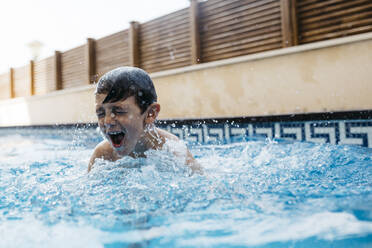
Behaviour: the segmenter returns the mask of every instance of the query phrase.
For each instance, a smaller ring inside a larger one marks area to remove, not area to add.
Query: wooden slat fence
[[[14,96],[17,97],[25,97],[30,95],[30,87],[29,80],[30,82],[29,75],[28,70],[29,70],[28,66],[25,66],[21,67],[14,69]]]
[[[306,43],[335,38],[372,31],[372,0],[298,0],[297,6],[299,25],[299,39],[300,43]]]
[[[85,45],[63,52],[61,56],[62,70],[62,88],[70,88],[87,84],[85,74],[85,66],[86,68],[85,59]]]
[[[9,73],[5,73],[0,75],[0,100],[7,99],[11,97],[10,81],[10,77]]]
[[[106,72],[117,67],[126,65],[130,65],[129,58],[128,35],[128,29],[97,40],[96,43],[96,60],[97,72],[98,76],[102,75]]]
[[[35,95],[39,95],[47,93],[56,90],[56,86],[54,83],[54,64],[53,66],[54,58],[52,57],[48,57],[48,58],[38,61],[35,62],[34,67],[35,82],[34,83],[34,93]]]
[[[44,94],[56,90],[91,84],[107,71],[120,66],[138,66],[149,72],[154,72],[187,66],[199,63],[208,62],[276,49],[367,32],[372,32],[372,0],[211,0],[205,1],[191,0],[190,7],[169,14],[141,24],[132,21],[129,29],[96,40],[88,39],[86,44],[61,53],[56,51],[54,56],[35,62],[31,61],[29,65],[15,69],[11,69],[6,73],[0,75],[0,99],[15,97]]]
[[[151,72],[165,70],[174,68],[187,66],[191,64],[190,45],[189,20],[189,14],[188,9],[184,9],[154,20],[141,24],[139,33],[140,61],[141,61],[140,66],[146,71]]]
[[[200,28],[201,49],[202,61],[207,62],[249,54],[269,50],[281,48],[281,26],[280,1],[276,0],[263,0],[259,1],[247,0],[232,0],[228,1],[220,0],[200,2],[200,18],[199,22]]]

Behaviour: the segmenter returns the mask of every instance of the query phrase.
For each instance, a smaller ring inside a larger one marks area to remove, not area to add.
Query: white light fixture
[[[39,41],[35,40],[36,41],[33,41],[27,44],[27,45],[31,52],[32,60],[36,61],[40,55],[43,47],[44,47],[44,44]]]

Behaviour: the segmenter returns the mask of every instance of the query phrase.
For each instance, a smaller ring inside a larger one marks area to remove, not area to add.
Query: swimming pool
[[[113,163],[102,161],[90,174],[86,173],[88,161],[94,147],[101,139],[95,128],[14,128],[0,130],[0,162],[0,247],[290,247],[372,247],[372,149],[358,146],[335,145],[259,138],[238,137],[228,142],[210,142],[206,144],[199,144],[190,140],[189,148],[205,169],[205,175],[188,176],[188,171],[175,159],[170,159],[165,152],[152,152],[152,158],[135,160],[128,157]]]

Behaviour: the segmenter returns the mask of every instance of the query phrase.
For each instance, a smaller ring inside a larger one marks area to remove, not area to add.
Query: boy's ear
[[[154,123],[157,117],[159,112],[160,112],[160,105],[158,103],[154,103],[149,106],[146,114],[145,121],[146,124],[150,124]]]

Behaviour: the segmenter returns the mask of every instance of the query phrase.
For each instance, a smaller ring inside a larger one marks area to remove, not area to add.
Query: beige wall
[[[8,100],[0,101],[0,126],[40,125],[51,124],[62,124],[77,123],[94,122],[96,119],[94,113],[94,101],[93,94],[94,90],[92,86],[88,86],[86,87],[80,87],[77,89],[72,89],[55,92],[46,95],[12,99]]]
[[[372,33],[273,51],[232,59],[220,61],[152,74],[162,108],[160,119],[188,118],[229,117],[335,111],[372,109]],[[75,89],[64,90],[43,96],[37,96],[0,101],[0,125],[5,126],[89,122],[95,121],[94,110],[93,86],[88,86]]]
[[[159,95],[160,102],[163,107],[161,118],[180,118],[220,117],[270,115],[315,112],[351,110],[372,109],[372,39],[365,41],[284,55],[210,68],[157,78],[154,79]]]

